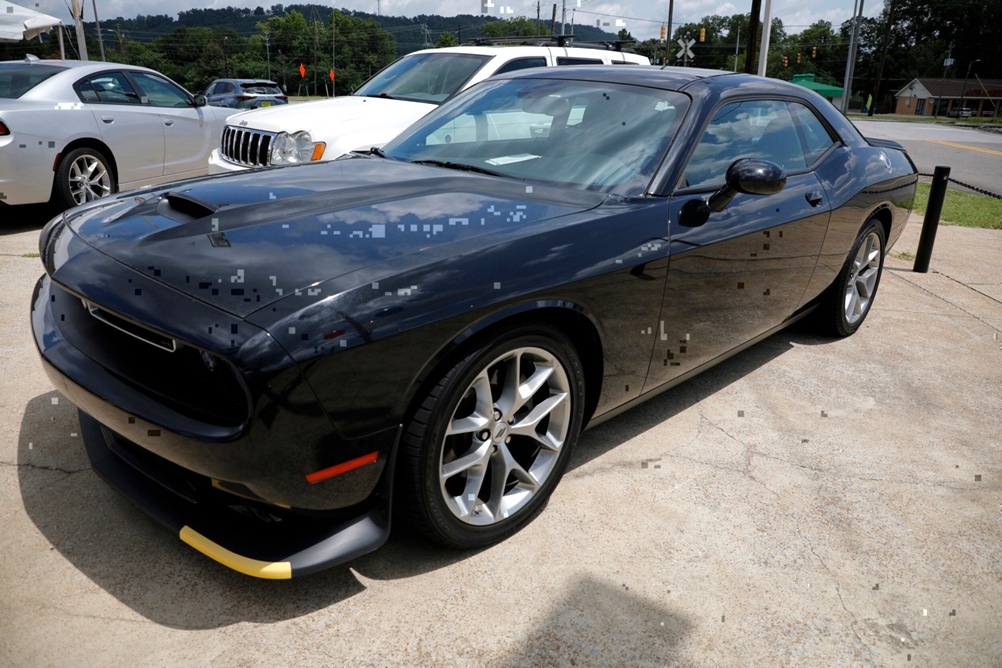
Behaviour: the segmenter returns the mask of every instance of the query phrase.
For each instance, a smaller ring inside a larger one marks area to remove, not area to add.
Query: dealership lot
[[[340,568],[292,582],[261,582],[233,573],[193,551],[136,510],[90,472],[81,446],[74,408],[54,391],[40,368],[27,320],[30,291],[40,271],[33,228],[0,236],[0,520],[0,665],[499,665],[992,665],[1002,660],[1002,270],[1002,232],[942,227],[929,274],[910,273],[910,262],[890,257],[874,309],[858,335],[838,342],[814,336],[806,326],[788,330],[583,436],[567,474],[542,515],[514,538],[478,553],[456,553],[398,532],[383,549]],[[893,252],[916,251],[920,220],[916,217]]]

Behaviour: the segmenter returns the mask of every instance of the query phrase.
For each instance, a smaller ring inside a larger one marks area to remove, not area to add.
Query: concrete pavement
[[[910,273],[911,261],[889,258],[874,310],[857,335],[837,342],[816,336],[804,326],[781,332],[728,362],[583,435],[568,473],[540,518],[511,539],[481,552],[453,553],[398,530],[384,548],[343,567],[293,582],[262,582],[228,571],[188,548],[108,489],[86,466],[73,407],[52,390],[37,361],[27,322],[30,289],[41,269],[33,253],[37,230],[0,236],[0,546],[0,666],[174,665],[489,666],[561,665],[728,666],[1002,666],[1002,231],[941,227],[929,274]],[[915,217],[893,252],[916,252],[920,220]]]

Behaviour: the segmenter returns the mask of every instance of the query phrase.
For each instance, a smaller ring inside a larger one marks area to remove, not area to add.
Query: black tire
[[[829,335],[841,337],[849,336],[856,332],[865,320],[872,307],[882,275],[886,240],[883,226],[876,219],[870,219],[862,228],[837,278],[829,288],[819,307],[817,321],[822,332]]]
[[[116,192],[117,188],[116,178],[109,159],[101,151],[87,147],[72,150],[62,158],[56,171],[53,187],[52,202],[63,210]]]
[[[548,326],[530,325],[500,334],[453,366],[426,396],[407,427],[401,446],[396,512],[410,526],[440,543],[459,548],[478,548],[500,541],[521,529],[540,512],[564,472],[583,423],[585,382],[580,357],[567,337]],[[516,396],[517,389],[534,388],[521,397]],[[511,382],[517,367],[519,383]],[[447,434],[450,427],[463,431]]]

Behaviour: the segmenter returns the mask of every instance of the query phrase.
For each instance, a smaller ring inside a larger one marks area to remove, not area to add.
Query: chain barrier
[[[980,194],[988,196],[993,198],[1002,200],[1002,195],[995,193],[950,177],[948,181],[956,184]],[[919,173],[919,177],[933,177],[933,174]]]

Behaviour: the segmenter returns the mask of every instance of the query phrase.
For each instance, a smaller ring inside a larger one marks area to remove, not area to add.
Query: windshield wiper
[[[350,152],[359,155],[374,155],[381,158],[390,159],[395,159],[388,155],[378,146],[373,146],[367,149],[357,149]]]
[[[455,170],[479,173],[489,175],[510,178],[509,175],[478,166],[439,160],[414,160],[412,164],[418,164],[438,166]]]

